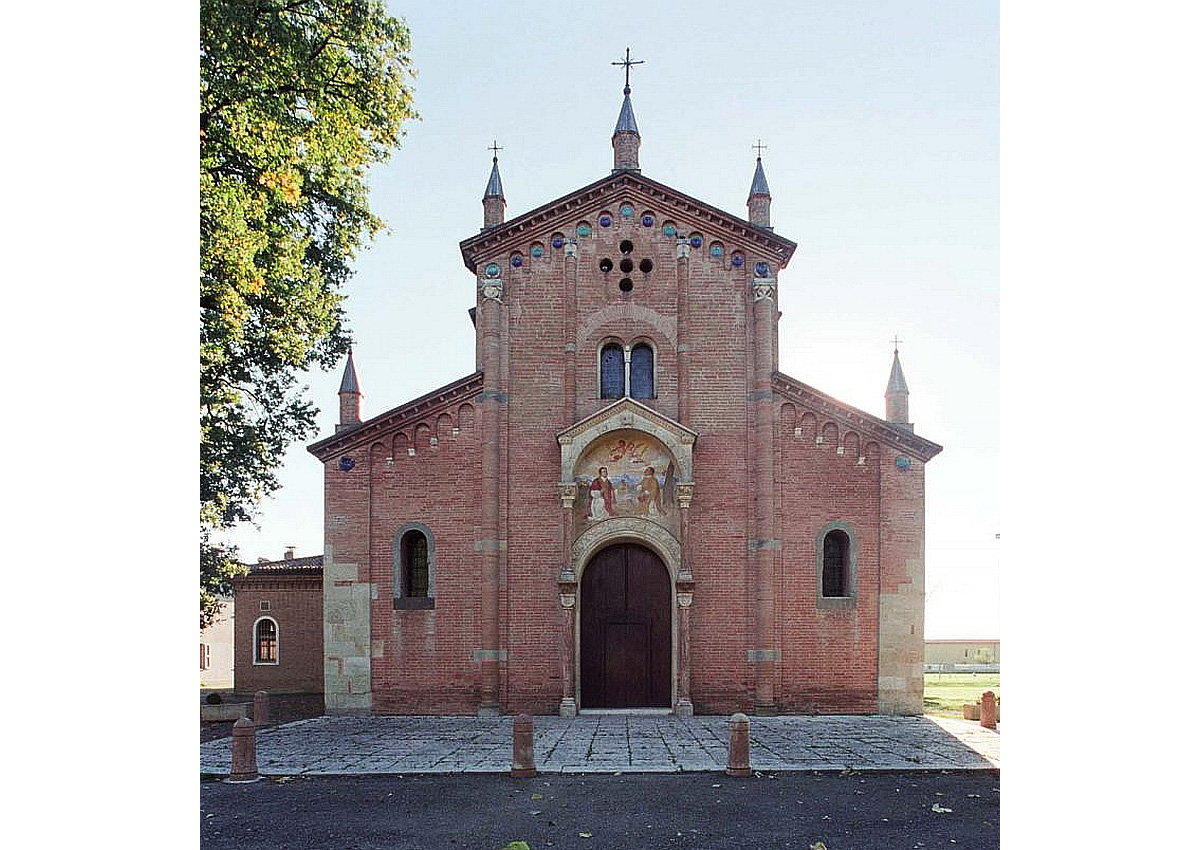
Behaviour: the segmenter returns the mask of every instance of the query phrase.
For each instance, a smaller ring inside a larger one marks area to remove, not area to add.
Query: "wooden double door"
[[[648,548],[634,544],[620,544],[606,548],[594,557],[583,573],[580,591],[580,662],[581,708],[669,707],[671,695],[671,594],[669,573],[660,559]]]

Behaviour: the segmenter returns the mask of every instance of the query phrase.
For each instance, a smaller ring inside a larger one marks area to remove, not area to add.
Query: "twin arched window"
[[[600,398],[613,399],[629,396],[635,398],[651,398],[655,396],[654,350],[648,343],[640,342],[631,347],[626,364],[625,348],[618,342],[609,342],[601,347],[599,368]]]

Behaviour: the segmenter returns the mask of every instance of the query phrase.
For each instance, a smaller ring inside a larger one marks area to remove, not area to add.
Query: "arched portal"
[[[579,646],[581,708],[618,708],[671,707],[672,644],[671,578],[662,560],[648,548],[634,543],[620,543],[604,548],[590,560],[582,576],[580,586],[580,623]]]

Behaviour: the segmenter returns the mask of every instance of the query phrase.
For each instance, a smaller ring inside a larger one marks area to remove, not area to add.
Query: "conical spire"
[[[761,156],[756,159],[756,166],[750,190],[750,197],[759,196],[764,196],[770,199],[770,194],[762,164]]]
[[[898,350],[899,339],[896,339],[892,366],[885,395],[885,418],[888,423],[899,425],[911,431],[913,426],[909,421],[909,413],[908,402],[909,392],[899,359]]]
[[[348,352],[346,364],[339,389],[339,421],[334,430],[339,431],[361,424],[361,414],[360,405],[362,396],[359,386],[351,348]]]
[[[630,97],[630,89],[627,85],[624,90],[624,99],[614,131],[614,135],[621,133],[631,133],[640,135],[637,126]]]
[[[899,359],[898,352],[898,347],[894,351],[894,356],[888,383],[887,388],[887,392],[899,392],[908,393],[907,385]]]
[[[498,159],[495,155],[493,158],[493,165],[485,191],[484,198],[495,197],[503,199],[504,196],[500,174],[498,168]]]
[[[484,209],[483,229],[487,229],[503,223],[506,204],[499,170],[497,152],[502,149],[494,140],[493,145],[489,148],[493,153],[493,163],[492,168],[482,201]]]
[[[356,372],[351,348],[348,352],[347,359],[341,383],[339,390],[339,394],[344,393],[353,393],[360,394]]]
[[[630,97],[629,72],[632,65],[642,64],[644,60],[631,60],[629,47],[627,49],[625,59],[611,64],[624,66],[625,72],[624,98],[612,138],[614,154],[614,171],[628,170],[639,171],[638,153],[640,145],[640,135],[637,126]]]
[[[766,147],[760,141],[753,146],[757,151],[758,155],[749,195],[747,200],[748,218],[751,224],[768,229],[771,227],[770,216],[771,197],[762,163],[761,152]]]

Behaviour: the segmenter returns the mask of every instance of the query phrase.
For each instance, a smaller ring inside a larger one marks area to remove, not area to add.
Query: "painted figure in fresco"
[[[653,466],[647,466],[644,471],[644,476],[637,489],[638,511],[640,515],[657,516],[664,516],[665,512],[663,507],[661,491]]]
[[[591,500],[588,520],[593,521],[607,518],[615,515],[615,498],[613,485],[609,479],[607,467],[600,467],[598,471],[598,477],[593,480],[589,487]]]

